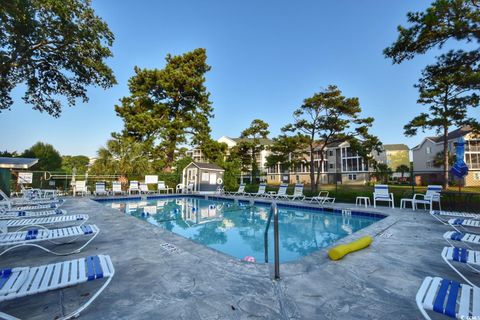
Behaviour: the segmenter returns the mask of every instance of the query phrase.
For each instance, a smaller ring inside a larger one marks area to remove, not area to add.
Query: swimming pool
[[[270,208],[269,204],[257,204],[250,206],[248,202],[235,203],[226,199],[209,200],[199,197],[167,197],[161,198],[118,200],[99,200],[105,205],[146,221],[152,224],[229,255],[241,259],[250,256],[255,258],[257,262],[264,262],[265,247],[264,242],[264,234]],[[285,206],[279,205],[280,262],[294,261],[317,250],[331,245],[340,239],[381,219],[380,215],[361,216],[354,214],[344,214],[336,212]],[[269,262],[273,262],[273,220],[268,232]]]

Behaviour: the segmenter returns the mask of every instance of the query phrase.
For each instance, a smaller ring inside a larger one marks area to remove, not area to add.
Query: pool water
[[[162,198],[142,200],[114,200],[102,201],[106,206],[120,210],[125,213],[146,221],[204,245],[239,259],[243,259],[248,256],[254,257],[257,262],[265,262],[265,253],[264,234],[270,208],[267,204],[251,206],[243,203],[237,204],[228,200],[208,200],[196,197],[178,197],[176,198]],[[331,245],[340,239],[381,219],[377,217],[350,215],[345,215],[313,209],[296,208],[279,206],[279,224],[280,262],[294,261],[317,250]],[[273,262],[273,218],[268,232],[269,262]]]

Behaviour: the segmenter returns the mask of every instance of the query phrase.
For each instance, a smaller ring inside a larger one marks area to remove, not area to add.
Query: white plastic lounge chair
[[[332,205],[335,201],[335,198],[329,197],[329,192],[327,191],[320,191],[318,195],[318,196],[311,197],[309,198],[305,198],[305,199],[310,201],[311,202],[315,201],[316,202],[320,205],[322,205],[326,203],[331,203]]]
[[[225,193],[224,187],[222,186],[218,186],[216,189],[215,194],[218,195],[224,195]]]
[[[304,200],[305,196],[303,194],[304,184],[296,184],[295,186],[293,195],[286,195],[286,197],[290,200],[294,201],[295,200]]]
[[[74,195],[81,194],[79,195],[84,196],[88,195],[88,188],[86,185],[86,181],[77,181],[75,182],[74,191]]]
[[[80,252],[84,248],[99,234],[99,228],[95,225],[82,225],[80,226],[74,226],[62,228],[51,229],[41,228],[22,231],[17,231],[0,234],[0,247],[6,248],[0,254],[0,256],[16,248],[24,246],[30,246],[38,248],[56,255],[67,255]],[[36,243],[48,241],[57,244],[74,242],[74,241],[83,236],[91,236],[91,238],[83,245],[79,248],[67,253],[61,253],[50,250]]]
[[[437,277],[426,277],[418,291],[416,297],[416,302],[419,309],[425,319],[431,319],[426,311],[432,311],[452,318],[463,319],[473,319],[472,317],[480,315],[480,288],[463,284],[450,280]]]
[[[446,231],[443,236],[446,241],[452,246],[455,246],[453,242],[451,241],[456,241],[457,243],[461,243],[471,249],[472,247],[468,244],[472,244],[479,245],[480,243],[480,235],[478,234],[469,233],[465,233],[457,231]]]
[[[278,199],[288,199],[287,191],[288,185],[289,184],[283,183],[279,186],[279,188],[276,194],[272,195],[273,198]]]
[[[136,193],[140,194],[139,184],[138,181],[130,181],[129,189],[128,190],[128,194],[130,195],[135,192],[138,192]]]
[[[454,266],[453,266],[452,262],[456,262],[468,266],[474,273],[480,273],[480,251],[472,250],[464,248],[452,247],[444,247],[441,254],[444,261],[460,276],[470,285],[475,286],[469,279]]]
[[[245,184],[241,183],[243,184],[240,184],[238,190],[235,192],[225,192],[226,195],[238,196],[245,195]]]
[[[442,190],[442,186],[438,185],[429,185],[425,194],[415,194],[413,198],[413,206],[414,210],[418,209],[418,204],[422,204],[426,207],[428,204],[431,212],[433,209],[433,203],[436,202],[438,203],[439,209],[441,212],[440,194]]]
[[[64,201],[63,198],[61,201],[52,203],[50,204],[37,204],[18,206],[9,206],[7,205],[3,207],[0,204],[0,212],[14,212],[27,211],[46,210],[55,209],[63,205]]]
[[[377,201],[381,201],[388,202],[394,209],[394,197],[393,193],[389,193],[388,185],[375,185],[374,190],[373,196],[374,208],[376,208],[376,203]]]
[[[18,219],[0,220],[0,232],[8,232],[8,228],[18,228],[23,229],[26,227],[43,226],[47,225],[60,224],[73,223],[71,222],[80,223],[81,226],[88,220],[89,216],[85,214],[77,214],[75,215],[61,215],[46,217],[42,217],[22,219]]]
[[[67,210],[55,209],[51,209],[53,210],[33,211],[4,211],[0,210],[0,220],[3,219],[21,219],[25,218],[42,217],[57,215],[63,215],[67,214]]]
[[[170,193],[170,190],[173,194],[173,188],[168,187],[165,183],[164,181],[159,181],[157,185],[157,190],[159,194],[163,191],[167,193],[167,194]]]
[[[245,193],[245,195],[255,197],[262,197],[266,196],[266,188],[267,184],[265,183],[261,183],[259,186],[258,191],[255,193]]]
[[[86,309],[103,291],[109,284],[114,275],[115,271],[109,255],[98,255],[34,267],[20,267],[0,270],[0,302],[12,300],[27,296],[33,296],[42,293],[79,285],[94,281],[97,282],[102,279],[106,280],[102,286],[79,308],[65,316],[57,319],[69,319],[78,317],[82,311]],[[0,311],[0,317],[4,319],[18,319],[13,316]]]
[[[112,182],[112,195],[121,194],[119,195],[124,195],[125,193],[125,191],[123,191],[121,186],[121,182],[117,181],[113,181],[115,182]]]
[[[13,199],[9,197],[0,189],[0,195],[1,199],[0,204],[9,208],[23,206],[37,206],[48,205],[56,203],[63,203],[63,199],[55,199],[57,198],[50,199],[42,198],[30,200],[23,199]]]
[[[97,196],[102,195],[107,195],[108,193],[105,186],[105,182],[96,182],[95,186],[95,190],[94,194]]]
[[[457,227],[461,228],[466,231],[470,228],[480,228],[480,220],[466,219],[459,218],[455,218],[453,219],[449,219],[447,223],[455,229],[455,230],[460,231]]]
[[[472,219],[480,219],[480,214],[469,213],[463,212],[454,212],[446,211],[432,210],[428,212],[437,220],[446,225],[448,224],[448,221],[445,220],[452,218],[451,217],[461,218]]]
[[[156,192],[152,190],[150,190],[148,189],[148,185],[144,183],[140,183],[140,194],[151,194]]]

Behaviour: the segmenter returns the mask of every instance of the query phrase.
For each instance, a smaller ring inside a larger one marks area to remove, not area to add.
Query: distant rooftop
[[[383,147],[386,151],[395,151],[404,150],[408,151],[409,149],[409,147],[407,145],[403,144],[384,144]]]
[[[7,169],[27,169],[34,165],[38,162],[38,159],[34,158],[18,158],[4,157],[0,157],[0,168]]]
[[[472,128],[469,126],[464,126],[462,127],[457,129],[450,132],[449,132],[448,136],[448,140],[456,139],[462,137],[466,135],[472,131]],[[427,138],[437,143],[442,141],[443,140],[443,136],[435,136],[431,137],[429,137]]]
[[[272,139],[264,138],[259,138],[260,145],[269,145],[273,144],[273,140]],[[249,142],[254,140],[251,138],[230,138],[233,140],[238,143],[243,142]]]
[[[223,171],[224,169],[217,165],[212,163],[194,162],[192,163],[200,169],[218,170],[222,170]]]

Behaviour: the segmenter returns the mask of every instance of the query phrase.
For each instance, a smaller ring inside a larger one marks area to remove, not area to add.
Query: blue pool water
[[[160,198],[144,200],[115,200],[101,201],[104,205],[120,210],[125,213],[133,216],[234,257],[241,259],[247,256],[253,256],[257,262],[264,262],[264,233],[269,213],[269,205],[257,205],[251,206],[242,203],[236,204],[227,200],[207,200],[196,197],[177,197],[175,198]],[[279,206],[279,212],[280,258],[281,262],[294,261],[321,248],[329,246],[338,240],[381,219],[377,217],[350,215],[345,215],[313,209],[286,207]],[[269,262],[273,262],[273,218],[269,230]]]

